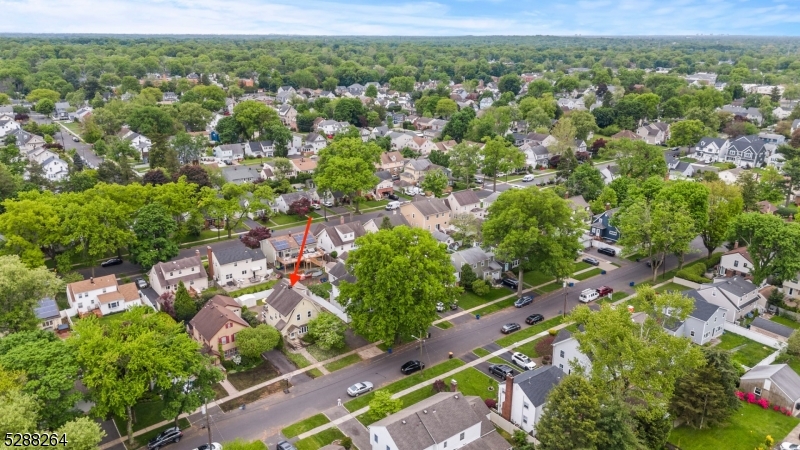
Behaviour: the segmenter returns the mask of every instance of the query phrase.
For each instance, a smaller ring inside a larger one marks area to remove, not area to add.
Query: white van
[[[586,289],[581,292],[581,293],[579,297],[579,300],[584,303],[588,303],[595,300],[599,298],[599,294],[597,290],[595,289]]]
[[[528,175],[523,176],[522,181],[525,182],[530,182],[534,180],[534,175],[530,174],[526,174]]]
[[[394,210],[399,208],[401,204],[401,202],[399,201],[390,201],[385,207],[386,210]]]

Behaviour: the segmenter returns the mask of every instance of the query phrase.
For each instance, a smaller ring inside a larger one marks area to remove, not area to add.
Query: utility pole
[[[420,364],[420,372],[424,371],[423,360],[422,362],[423,356],[423,347],[424,339],[420,338],[413,335],[411,337],[417,340],[419,344],[420,356],[420,360],[419,358]],[[423,335],[423,332],[419,334]]]
[[[564,305],[562,317],[566,317],[567,301],[567,283],[565,279],[562,286],[564,291]]]
[[[206,426],[208,433],[208,448],[212,450],[212,440],[210,424],[209,413],[207,404],[207,400],[206,402],[203,406],[203,413],[205,414],[206,420]]]

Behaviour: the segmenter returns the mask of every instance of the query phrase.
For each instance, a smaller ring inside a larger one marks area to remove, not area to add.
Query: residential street
[[[358,381],[371,381],[378,387],[401,378],[399,367],[407,360],[420,358],[419,346],[407,345],[390,354],[384,354],[317,379],[298,384],[292,388],[290,394],[276,394],[264,400],[248,405],[246,409],[223,413],[217,408],[212,408],[212,432],[214,441],[223,442],[236,438],[265,440],[271,449],[278,441],[278,434],[283,427],[336,405],[337,397],[346,400],[345,389]],[[456,357],[463,356],[475,348],[489,344],[503,336],[498,329],[504,324],[510,322],[524,323],[525,317],[535,312],[541,313],[548,319],[557,315],[562,311],[564,299],[563,291],[558,291],[536,298],[534,304],[520,309],[508,308],[477,320],[472,316],[462,316],[465,320],[458,320],[456,327],[447,330],[431,327],[432,337],[423,345],[422,360],[430,367],[447,359],[448,352],[452,351]],[[633,292],[628,282],[635,280],[644,281],[651,277],[651,273],[644,263],[625,262],[624,266],[605,275],[596,277],[577,284],[567,294],[567,308],[571,309],[578,305],[578,294],[583,289],[607,284],[617,291]],[[178,449],[193,449],[207,441],[207,431],[200,428],[202,418],[198,415],[191,418],[192,423],[198,425],[186,431]],[[687,262],[705,256],[705,251],[687,256]],[[670,257],[667,262],[667,271],[678,264],[676,258]],[[699,239],[693,243],[696,248],[701,245]]]

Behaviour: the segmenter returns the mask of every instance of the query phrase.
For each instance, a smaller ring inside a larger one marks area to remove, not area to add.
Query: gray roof
[[[390,222],[393,227],[402,225],[409,226],[408,222],[402,214],[391,214],[379,213],[373,220],[374,224],[379,227],[383,221],[383,217],[388,217]]]
[[[398,412],[373,424],[372,427],[385,427],[391,436],[398,450],[418,450],[431,447],[448,439],[473,426],[482,422],[482,417],[475,411],[470,403],[470,398],[458,393],[442,392]]]
[[[226,181],[234,183],[242,183],[260,178],[260,168],[256,166],[242,165],[236,165],[234,166],[227,166],[222,169],[222,174]]]
[[[413,170],[420,171],[425,171],[430,169],[434,165],[427,159],[411,159],[406,162],[406,164],[410,165]]]
[[[228,247],[217,250],[212,250],[214,257],[216,258],[220,265],[224,265],[249,259],[254,261],[259,260],[265,260],[265,256],[260,249],[252,249],[241,244],[232,247]]]
[[[445,233],[442,232],[437,230],[432,230],[431,232],[432,236],[440,242],[445,243],[450,239],[451,239],[451,237]]]
[[[345,264],[341,262],[337,262],[335,266],[328,271],[329,277],[336,278],[332,282],[333,285],[338,286],[340,285],[341,281],[347,281],[351,283],[355,283],[356,277],[348,272]],[[341,255],[341,256],[345,256],[346,252]]]
[[[554,345],[563,341],[565,341],[572,337],[572,333],[568,330],[566,328],[562,328],[558,333],[552,344],[553,345]]]
[[[754,284],[740,277],[733,277],[711,284],[711,286],[715,286],[721,290],[734,294],[738,297],[742,297],[746,294],[758,289]]]
[[[37,318],[41,320],[56,318],[60,317],[59,309],[55,300],[48,297],[39,300],[37,307],[34,310]]]
[[[274,288],[272,293],[264,300],[266,304],[273,308],[283,316],[289,315],[294,309],[304,298],[304,297],[295,290],[290,288],[289,280],[282,279]]]
[[[800,127],[800,119],[794,119],[792,123],[792,128],[796,128]]]
[[[513,382],[518,385],[534,405],[538,407],[544,404],[550,392],[561,380],[566,374],[559,368],[552,365],[548,365],[531,371],[524,372],[514,378]]]
[[[790,367],[786,364],[778,364],[774,365],[760,365],[753,368],[742,376],[740,380],[754,380],[769,379],[794,402],[800,398],[800,376]]]
[[[458,191],[451,194],[460,206],[464,206],[469,205],[480,203],[480,200],[476,194],[474,190],[465,190],[461,191]]]
[[[697,146],[701,147],[705,147],[711,144],[716,144],[716,146],[720,148],[725,144],[726,140],[720,138],[704,137],[698,142]]]
[[[374,174],[382,181],[391,180],[392,178],[392,173],[389,171],[384,170],[382,171],[378,171]]]
[[[459,259],[471,266],[480,263],[481,261],[485,261],[489,259],[489,256],[479,247],[471,247],[451,254],[451,259],[455,265],[457,259]],[[460,263],[456,268],[460,269]]]
[[[695,300],[694,304],[694,308],[690,314],[690,316],[695,318],[704,322],[708,320],[716,313],[719,308],[718,306],[708,302],[703,299],[698,299],[694,296],[692,296]]]
[[[333,225],[319,224],[313,232],[313,235],[318,237],[323,231],[327,231],[327,234],[334,246],[341,246],[346,243],[352,242],[356,239],[366,234],[366,231],[361,223],[356,221],[345,224]],[[340,234],[353,234],[353,239],[345,241]]]
[[[751,323],[751,327],[756,327],[787,338],[795,331],[793,328],[772,321],[757,317]]]
[[[682,161],[679,161],[674,170],[682,173],[684,172],[690,167],[690,163]]]
[[[289,205],[302,198],[305,198],[312,202],[312,197],[309,193],[302,191],[287,193],[280,196],[285,202],[288,206]]]
[[[538,145],[531,148],[531,152],[535,155],[542,156],[548,155],[550,154],[548,149],[547,148],[547,147],[540,145]]]
[[[431,199],[425,198],[424,200],[422,199],[413,202],[410,204],[414,205],[421,214],[426,216],[443,213],[450,212],[450,208],[448,207],[443,199]]]

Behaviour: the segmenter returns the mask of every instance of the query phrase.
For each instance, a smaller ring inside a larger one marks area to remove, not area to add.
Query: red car
[[[597,291],[600,297],[603,297],[613,293],[613,289],[610,287],[606,286],[602,286],[597,289]]]

